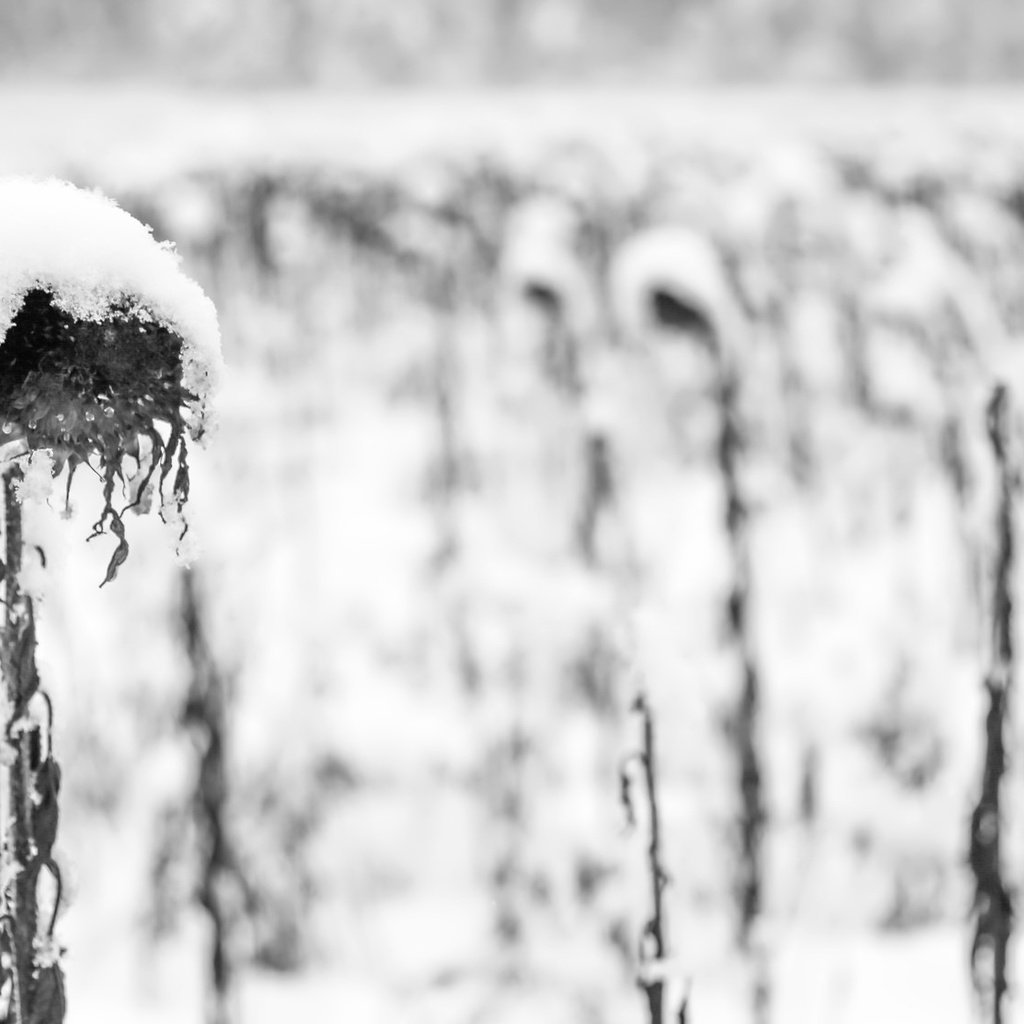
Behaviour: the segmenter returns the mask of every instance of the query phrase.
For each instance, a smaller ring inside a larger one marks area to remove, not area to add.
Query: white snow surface
[[[55,178],[37,180],[27,177],[0,178],[0,330],[5,336],[27,293],[37,287],[51,292],[57,307],[80,320],[103,321],[115,306],[127,302],[136,314],[151,317],[183,338],[183,385],[198,396],[196,412],[204,426],[211,397],[221,376],[220,335],[215,307],[199,286],[185,275],[174,247],[157,243],[149,229],[100,193],[83,189]]]

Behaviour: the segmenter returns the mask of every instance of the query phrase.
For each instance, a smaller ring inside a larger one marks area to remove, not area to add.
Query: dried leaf
[[[40,683],[35,661],[36,636],[31,604],[28,605],[28,613],[23,620],[13,651],[13,673],[17,685],[18,701],[13,718],[19,717],[37,691]]]
[[[116,577],[118,569],[127,559],[129,552],[129,546],[125,538],[125,530],[123,522],[118,514],[111,509],[110,513],[111,517],[110,531],[120,540],[111,557],[105,578],[100,585],[101,587],[112,581]]]
[[[39,769],[36,776],[36,785],[40,800],[33,813],[33,832],[39,858],[44,861],[50,859],[57,832],[59,817],[58,796],[61,778],[61,771],[58,764],[50,757]]]

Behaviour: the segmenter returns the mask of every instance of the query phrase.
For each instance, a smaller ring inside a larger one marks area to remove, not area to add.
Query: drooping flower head
[[[68,490],[77,467],[89,465],[103,478],[104,505],[93,533],[111,532],[120,540],[106,574],[109,581],[127,554],[122,514],[153,486],[161,495],[161,512],[179,518],[188,495],[187,437],[200,442],[210,426],[210,401],[221,372],[218,324],[213,304],[182,271],[173,248],[156,242],[149,229],[104,197],[57,180],[42,181],[0,178],[0,443],[15,451],[52,451],[56,470],[68,467]],[[142,475],[127,506],[115,509],[115,489],[133,469]]]
[[[613,309],[625,336],[630,341],[643,337],[653,328],[668,329],[694,336],[726,358],[733,358],[743,327],[743,315],[722,256],[710,237],[684,225],[668,224],[639,231],[624,242],[616,253],[610,272]]]

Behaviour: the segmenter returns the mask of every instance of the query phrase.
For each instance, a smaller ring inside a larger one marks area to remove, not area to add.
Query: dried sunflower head
[[[212,304],[181,272],[174,251],[155,242],[148,229],[104,198],[59,182],[0,181],[0,365],[0,443],[24,451],[51,450],[57,472],[68,466],[68,491],[77,467],[88,464],[103,478],[104,505],[93,534],[111,531],[119,540],[104,582],[111,580],[128,553],[122,516],[128,507],[137,506],[151,481],[163,497],[162,512],[171,507],[178,519],[188,496],[187,436],[199,441],[207,429],[210,395],[220,369],[217,324]],[[119,510],[114,505],[115,491],[131,471],[144,478],[132,488],[135,497]]]

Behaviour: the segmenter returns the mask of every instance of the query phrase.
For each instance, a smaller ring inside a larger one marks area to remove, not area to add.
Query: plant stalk
[[[13,761],[7,772],[7,807],[9,816],[4,844],[20,870],[4,894],[5,911],[11,921],[8,931],[11,958],[13,1015],[17,1024],[29,1021],[37,930],[36,873],[32,868],[35,854],[32,841],[33,795],[33,773],[30,729],[16,729],[24,719],[28,703],[38,686],[34,657],[35,635],[31,602],[22,592],[19,583],[23,552],[22,509],[16,489],[24,476],[19,466],[11,466],[3,473],[5,545],[5,565],[4,584],[5,608],[2,653],[5,693],[9,718],[5,725],[6,737],[13,750]]]
[[[1009,703],[1015,669],[1012,584],[1015,561],[1014,515],[1017,480],[1009,450],[1011,425],[1010,402],[1005,386],[998,385],[993,392],[987,411],[988,432],[998,472],[998,505],[996,515],[996,552],[991,627],[991,661],[983,683],[990,699],[985,724],[986,737],[981,792],[971,819],[969,862],[975,881],[974,917],[975,927],[971,955],[972,976],[979,998],[992,1024],[1002,1024],[1006,1017],[1008,952],[1013,930],[1013,901],[1005,878],[1002,854],[1003,825],[1002,786],[1007,766],[1006,738],[1009,730]]]
[[[664,867],[661,845],[661,832],[658,799],[657,769],[653,720],[648,702],[641,691],[634,704],[634,709],[640,714],[642,723],[642,747],[639,759],[642,767],[649,818],[649,831],[647,851],[648,876],[651,888],[651,915],[645,926],[641,942],[642,959],[641,968],[652,961],[657,965],[652,977],[640,978],[640,986],[643,991],[648,1011],[649,1024],[663,1024],[664,1012],[664,985],[660,970],[667,951],[666,925],[663,896],[668,877]]]
[[[216,665],[205,636],[194,576],[190,570],[182,573],[183,593],[182,616],[191,677],[184,722],[196,742],[199,754],[198,776],[193,806],[200,852],[199,901],[209,917],[211,929],[209,969],[205,1019],[210,1024],[234,1024],[234,962],[231,952],[231,914],[226,897],[227,884],[234,875],[234,861],[226,827],[227,795],[226,739],[227,727],[227,698],[225,680]]]

